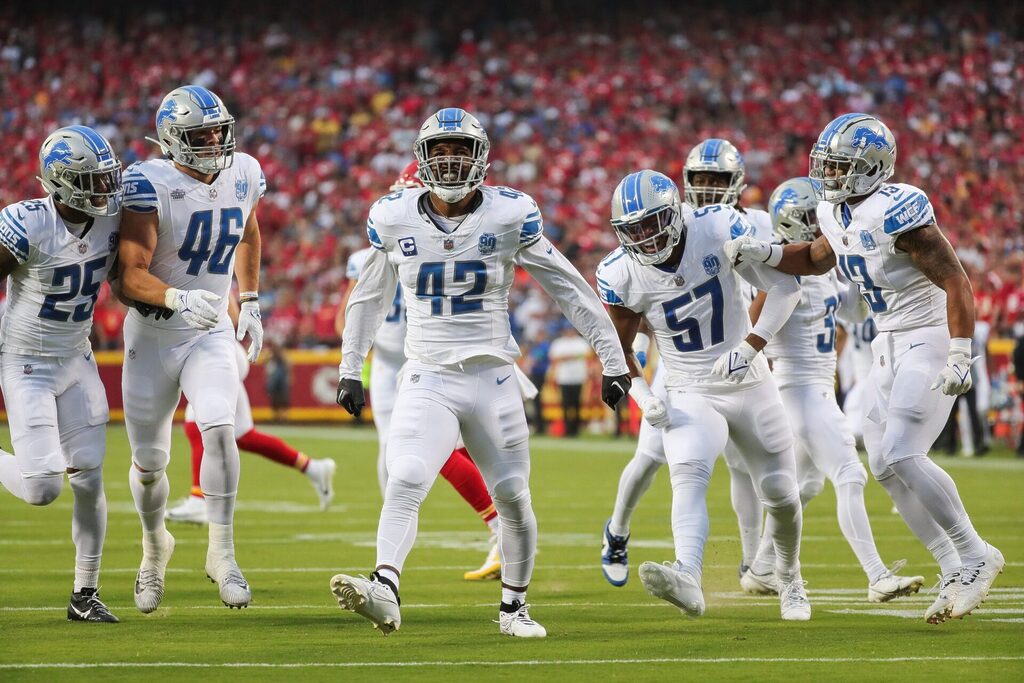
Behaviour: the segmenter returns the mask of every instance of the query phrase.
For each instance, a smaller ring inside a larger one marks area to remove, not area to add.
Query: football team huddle
[[[686,157],[682,195],[672,178],[648,168],[625,176],[611,195],[611,226],[621,244],[596,269],[597,292],[544,234],[541,213],[533,198],[512,188],[486,185],[490,142],[478,119],[460,108],[443,108],[424,121],[414,144],[415,161],[368,213],[368,246],[349,260],[350,288],[336,322],[343,340],[336,402],[357,417],[365,405],[362,365],[373,346],[370,390],[379,437],[378,472],[383,501],[377,533],[376,564],[369,578],[337,574],[329,584],[340,606],[367,619],[386,636],[401,627],[400,577],[416,536],[419,509],[439,473],[449,480],[491,529],[491,550],[483,566],[466,579],[500,578],[499,630],[514,637],[545,637],[546,629],[530,617],[526,597],[536,559],[537,523],[531,500],[529,434],[523,402],[538,391],[518,369],[507,305],[517,265],[534,277],[593,348],[603,367],[601,399],[613,409],[629,394],[644,415],[636,453],[623,472],[611,516],[604,526],[600,568],[613,587],[627,584],[631,515],[662,463],[669,467],[675,560],[638,566],[644,589],[694,617],[704,614],[703,555],[709,527],[706,496],[715,460],[724,452],[743,550],[738,579],[745,593],[778,594],[782,620],[806,621],[812,616],[799,558],[803,509],[829,479],[836,489],[839,526],[866,573],[869,601],[886,602],[920,590],[923,576],[901,576],[902,560],[887,567],[875,546],[863,498],[867,475],[834,392],[837,324],[873,318],[877,331],[862,402],[863,437],[871,472],[940,567],[939,592],[923,616],[930,624],[965,616],[982,604],[1005,562],[976,532],[951,478],[927,456],[957,396],[970,389],[974,316],[971,286],[921,189],[889,181],[895,170],[896,140],[886,124],[867,114],[847,113],[827,124],[811,150],[809,175],[784,182],[770,195],[768,212],[742,207],[744,160],[732,143],[714,138],[701,141]],[[263,337],[259,303],[260,235],[256,209],[267,185],[257,159],[235,150],[234,119],[218,96],[192,84],[165,96],[154,119],[162,157],[122,167],[106,138],[85,125],[60,128],[41,145],[39,178],[48,196],[9,205],[0,214],[0,276],[9,277],[9,305],[0,330],[0,370],[14,453],[0,452],[0,485],[32,505],[47,505],[59,496],[66,473],[74,493],[75,583],[67,613],[70,620],[117,622],[97,593],[107,514],[102,475],[109,408],[89,342],[93,307],[104,279],[127,306],[122,392],[131,453],[130,488],[142,525],[142,558],[134,589],[136,607],[145,614],[159,608],[175,540],[166,527],[172,418],[183,392],[191,407],[202,518],[210,527],[206,571],[227,607],[247,607],[253,596],[234,555],[233,521],[240,449],[268,445],[255,437],[239,377],[259,358]],[[331,501],[335,463],[282,449],[281,461],[307,472],[325,508]],[[643,372],[652,337],[660,359],[651,386]],[[239,304],[229,311],[234,274]],[[247,337],[246,361],[236,357]]]

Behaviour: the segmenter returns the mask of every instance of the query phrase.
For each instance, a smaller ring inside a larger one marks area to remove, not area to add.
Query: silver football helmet
[[[820,198],[834,204],[841,203],[851,196],[862,196],[871,194],[894,174],[897,151],[895,138],[889,128],[877,118],[863,113],[847,113],[831,121],[820,134],[810,153],[810,179],[820,183]]]
[[[205,173],[214,173],[231,167],[236,143],[234,135],[235,120],[218,96],[202,86],[186,85],[171,91],[162,101],[155,118],[157,139],[147,138],[160,145],[162,151],[178,164]],[[220,141],[215,144],[204,144],[199,140],[191,140],[196,132],[212,128],[220,128]]]
[[[119,213],[122,173],[121,164],[108,141],[94,129],[84,126],[70,126],[59,129],[48,136],[41,147],[39,155],[40,167],[39,180],[47,193],[53,195],[65,205],[88,214],[98,216],[111,216]]]
[[[446,203],[458,203],[483,183],[489,166],[487,162],[490,146],[486,132],[476,118],[461,108],[444,108],[429,117],[424,123],[414,144],[414,152],[418,165],[418,176],[429,190]],[[471,151],[469,156],[441,156],[431,157],[430,152],[434,142],[454,139],[461,140],[467,143]]]
[[[782,183],[772,193],[768,202],[769,212],[776,237],[785,242],[805,242],[814,240],[818,229],[818,223],[816,210],[819,200],[815,187],[818,183],[807,177],[796,177]]]
[[[685,231],[680,196],[677,186],[667,175],[651,170],[643,170],[628,175],[618,185],[613,194],[611,205],[611,223],[625,251],[641,265],[653,265],[662,263],[669,257]]]
[[[684,167],[684,190],[686,202],[695,208],[718,203],[735,206],[744,188],[745,164],[742,156],[734,145],[727,140],[716,138],[709,138],[696,145],[687,156]],[[727,185],[721,187],[708,185],[695,185],[693,175],[699,172],[706,172],[727,175]]]

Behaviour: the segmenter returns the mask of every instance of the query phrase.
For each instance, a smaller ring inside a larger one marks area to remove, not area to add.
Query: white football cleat
[[[745,593],[752,595],[775,595],[779,594],[779,585],[773,570],[765,574],[755,574],[752,569],[748,569],[740,578],[740,586]]]
[[[987,552],[980,563],[965,566],[960,569],[960,576],[959,587],[950,612],[950,618],[962,618],[968,615],[982,604],[987,596],[992,585],[998,575],[1002,572],[1005,565],[1005,561],[1000,551],[991,545],[987,545]]]
[[[143,613],[151,613],[159,607],[165,592],[165,576],[166,568],[175,547],[175,538],[164,529],[164,546],[156,553],[148,556],[144,550],[141,566],[136,579],[134,590],[135,605]]]
[[[390,587],[381,582],[360,577],[354,577],[338,573],[330,580],[330,587],[341,608],[352,611],[369,620],[385,636],[400,628],[401,622],[399,600]]]
[[[638,571],[641,582],[650,595],[673,604],[690,617],[701,617],[705,611],[705,604],[701,585],[699,580],[688,572],[679,570],[675,563],[667,562],[660,564],[648,561],[641,564]]]
[[[310,460],[305,472],[318,496],[321,511],[327,510],[333,500],[334,494],[333,481],[336,471],[336,462],[330,458]]]
[[[168,521],[190,523],[204,525],[208,524],[208,517],[204,498],[200,496],[196,496],[190,495],[178,504],[166,511],[165,516]]]
[[[512,603],[513,612],[506,612],[499,609],[499,627],[502,634],[516,637],[537,638],[544,638],[547,634],[544,627],[530,618],[528,611],[529,605],[521,603],[517,600]]]
[[[868,591],[868,602],[883,603],[904,596],[919,592],[924,582],[924,576],[903,577],[897,574],[906,564],[906,560],[898,560],[879,578],[874,582],[869,584]]]
[[[938,575],[938,594],[934,602],[925,612],[925,621],[930,624],[940,624],[949,619],[959,586],[960,570],[956,570],[947,573]]]
[[[208,553],[206,564],[206,574],[210,580],[218,585],[220,597],[224,605],[230,608],[243,609],[251,603],[252,597],[250,588],[235,560],[233,555],[215,557]]]
[[[482,566],[476,570],[468,571],[464,573],[464,580],[477,581],[499,579],[501,575],[501,564],[499,544],[497,534],[492,534],[490,540],[490,548],[487,556]]]
[[[783,620],[796,621],[807,621],[811,619],[811,607],[805,590],[806,582],[798,578],[788,582],[780,582],[780,600],[781,616]]]

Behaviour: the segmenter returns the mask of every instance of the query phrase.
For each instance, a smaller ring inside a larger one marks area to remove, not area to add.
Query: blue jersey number
[[[824,301],[825,307],[824,321],[825,331],[824,333],[817,335],[817,350],[822,353],[829,353],[833,351],[835,346],[836,332],[836,324],[835,313],[838,306],[838,301],[837,297],[829,297]]]
[[[62,322],[70,320],[74,322],[83,322],[89,320],[93,312],[93,308],[98,295],[102,280],[95,280],[95,275],[104,268],[108,257],[104,256],[85,263],[59,267],[54,269],[51,285],[55,287],[63,287],[67,282],[68,292],[46,295],[38,315],[42,318]],[[57,304],[72,300],[80,296],[88,296],[90,301],[79,304],[70,312],[59,310]]]
[[[684,353],[703,350],[705,347],[701,333],[699,320],[692,316],[679,321],[676,311],[681,307],[685,306],[706,295],[710,295],[712,307],[711,328],[711,342],[709,346],[713,346],[724,341],[724,308],[722,286],[717,276],[663,305],[667,324],[670,329],[681,333],[672,337],[673,342],[677,350]]]
[[[460,283],[467,282],[472,279],[472,287],[463,294],[451,296],[451,314],[456,315],[482,310],[483,306],[482,300],[478,298],[484,291],[487,283],[487,270],[484,261],[454,261],[454,271],[453,282]],[[444,298],[445,262],[428,262],[421,265],[417,278],[416,296],[421,299],[428,299],[431,303],[431,315],[436,316],[444,315]]]
[[[199,275],[204,264],[208,264],[207,271],[213,274],[227,274],[234,251],[241,238],[244,225],[242,210],[238,207],[222,208],[219,217],[216,241],[213,240],[213,210],[196,211],[191,216],[184,240],[178,251],[179,258],[189,264],[186,272],[193,276]],[[238,232],[232,231],[238,227]]]
[[[385,318],[385,322],[393,323],[398,321],[402,316],[403,311],[402,292],[400,284],[396,289],[395,296],[392,303],[392,307],[389,313]]]
[[[874,313],[882,312],[887,310],[887,305],[882,295],[880,288],[876,287],[868,272],[867,265],[864,257],[859,255],[839,255],[838,262],[841,270],[848,279],[859,284],[862,290],[862,295]]]

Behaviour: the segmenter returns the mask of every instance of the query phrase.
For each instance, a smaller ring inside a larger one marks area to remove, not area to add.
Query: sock
[[[501,611],[511,613],[517,611],[518,607],[525,604],[526,594],[526,590],[509,588],[502,586]]]
[[[165,534],[164,513],[169,491],[169,484],[164,470],[153,472],[141,472],[133,463],[130,468],[129,484],[143,528],[143,550],[145,555],[152,555],[162,550]]]
[[[649,488],[655,475],[660,467],[661,463],[639,452],[627,464],[620,477],[615,504],[609,525],[609,532],[617,536],[629,536],[631,518],[637,505],[644,494]]]
[[[296,450],[278,437],[253,429],[237,439],[237,447],[246,451],[255,453],[280,464],[305,472],[308,466],[310,458]]]
[[[941,574],[947,574],[957,570],[962,566],[959,557],[953,544],[945,534],[943,534],[926,547],[933,555],[939,565]]]
[[[774,505],[762,500],[768,514],[764,535],[773,545],[775,560],[774,568],[777,578],[783,582],[795,580],[800,576],[799,554],[802,528],[802,508],[798,495],[794,500],[778,502]],[[756,573],[764,574],[760,548],[755,563],[757,567]]]
[[[737,518],[739,529],[742,551],[742,564],[752,566],[758,554],[758,550],[763,530],[763,508],[751,481],[750,476],[746,472],[730,469],[731,495],[732,506]]]
[[[500,519],[499,550],[500,551],[502,580],[516,586],[528,586],[531,580],[535,562],[537,542],[537,521],[533,510],[531,493],[523,480],[524,487],[516,491],[511,491],[502,485],[503,497],[494,499]]]
[[[498,516],[486,485],[477,467],[470,457],[467,449],[462,448],[455,449],[440,471],[441,476],[445,478],[467,503],[469,503],[487,525]]]
[[[492,518],[486,521],[486,523],[492,535],[496,536],[499,534],[500,526],[499,519],[496,513]]]
[[[238,486],[240,465],[237,445],[233,437],[233,426],[215,426],[202,431],[204,454],[201,471],[201,487],[205,497],[209,521],[222,525],[231,525],[233,521],[233,511]]]
[[[14,455],[0,449],[0,484],[15,496],[22,500],[25,500],[25,495],[21,472]]]
[[[208,550],[208,554],[218,558],[227,558],[234,559],[233,525],[229,524],[222,524],[210,521],[209,525],[208,536],[209,541]]]
[[[102,468],[75,471],[68,475],[70,485],[74,494],[74,500],[72,520],[72,537],[76,550],[76,558],[74,591],[78,592],[85,588],[97,588],[103,544],[105,537],[107,521],[107,507],[103,487]]]
[[[881,577],[887,570],[879,555],[874,540],[864,501],[864,485],[858,482],[843,484],[835,487],[837,502],[837,517],[841,531],[853,551],[871,583]]]
[[[946,532],[957,551],[963,564],[970,565],[981,562],[987,550],[987,546],[975,530],[965,510],[954,482],[948,474],[926,456],[916,456],[893,463],[892,468],[896,475],[911,491],[937,524]]]
[[[203,497],[200,480],[201,465],[204,453],[201,433],[198,426],[195,422],[184,422],[184,431],[189,442],[191,451],[191,461],[192,481],[191,496]]]
[[[911,490],[888,468],[877,480],[887,492],[895,504],[900,515],[912,532],[932,553],[944,574],[958,569],[962,564],[956,550],[945,531],[938,525]]]
[[[709,529],[709,522],[706,501],[706,494],[711,476],[711,469],[707,464],[700,462],[685,462],[677,464],[670,464],[670,478],[672,489],[671,519],[677,565],[681,571],[686,571],[699,578],[702,574],[703,555]]]

